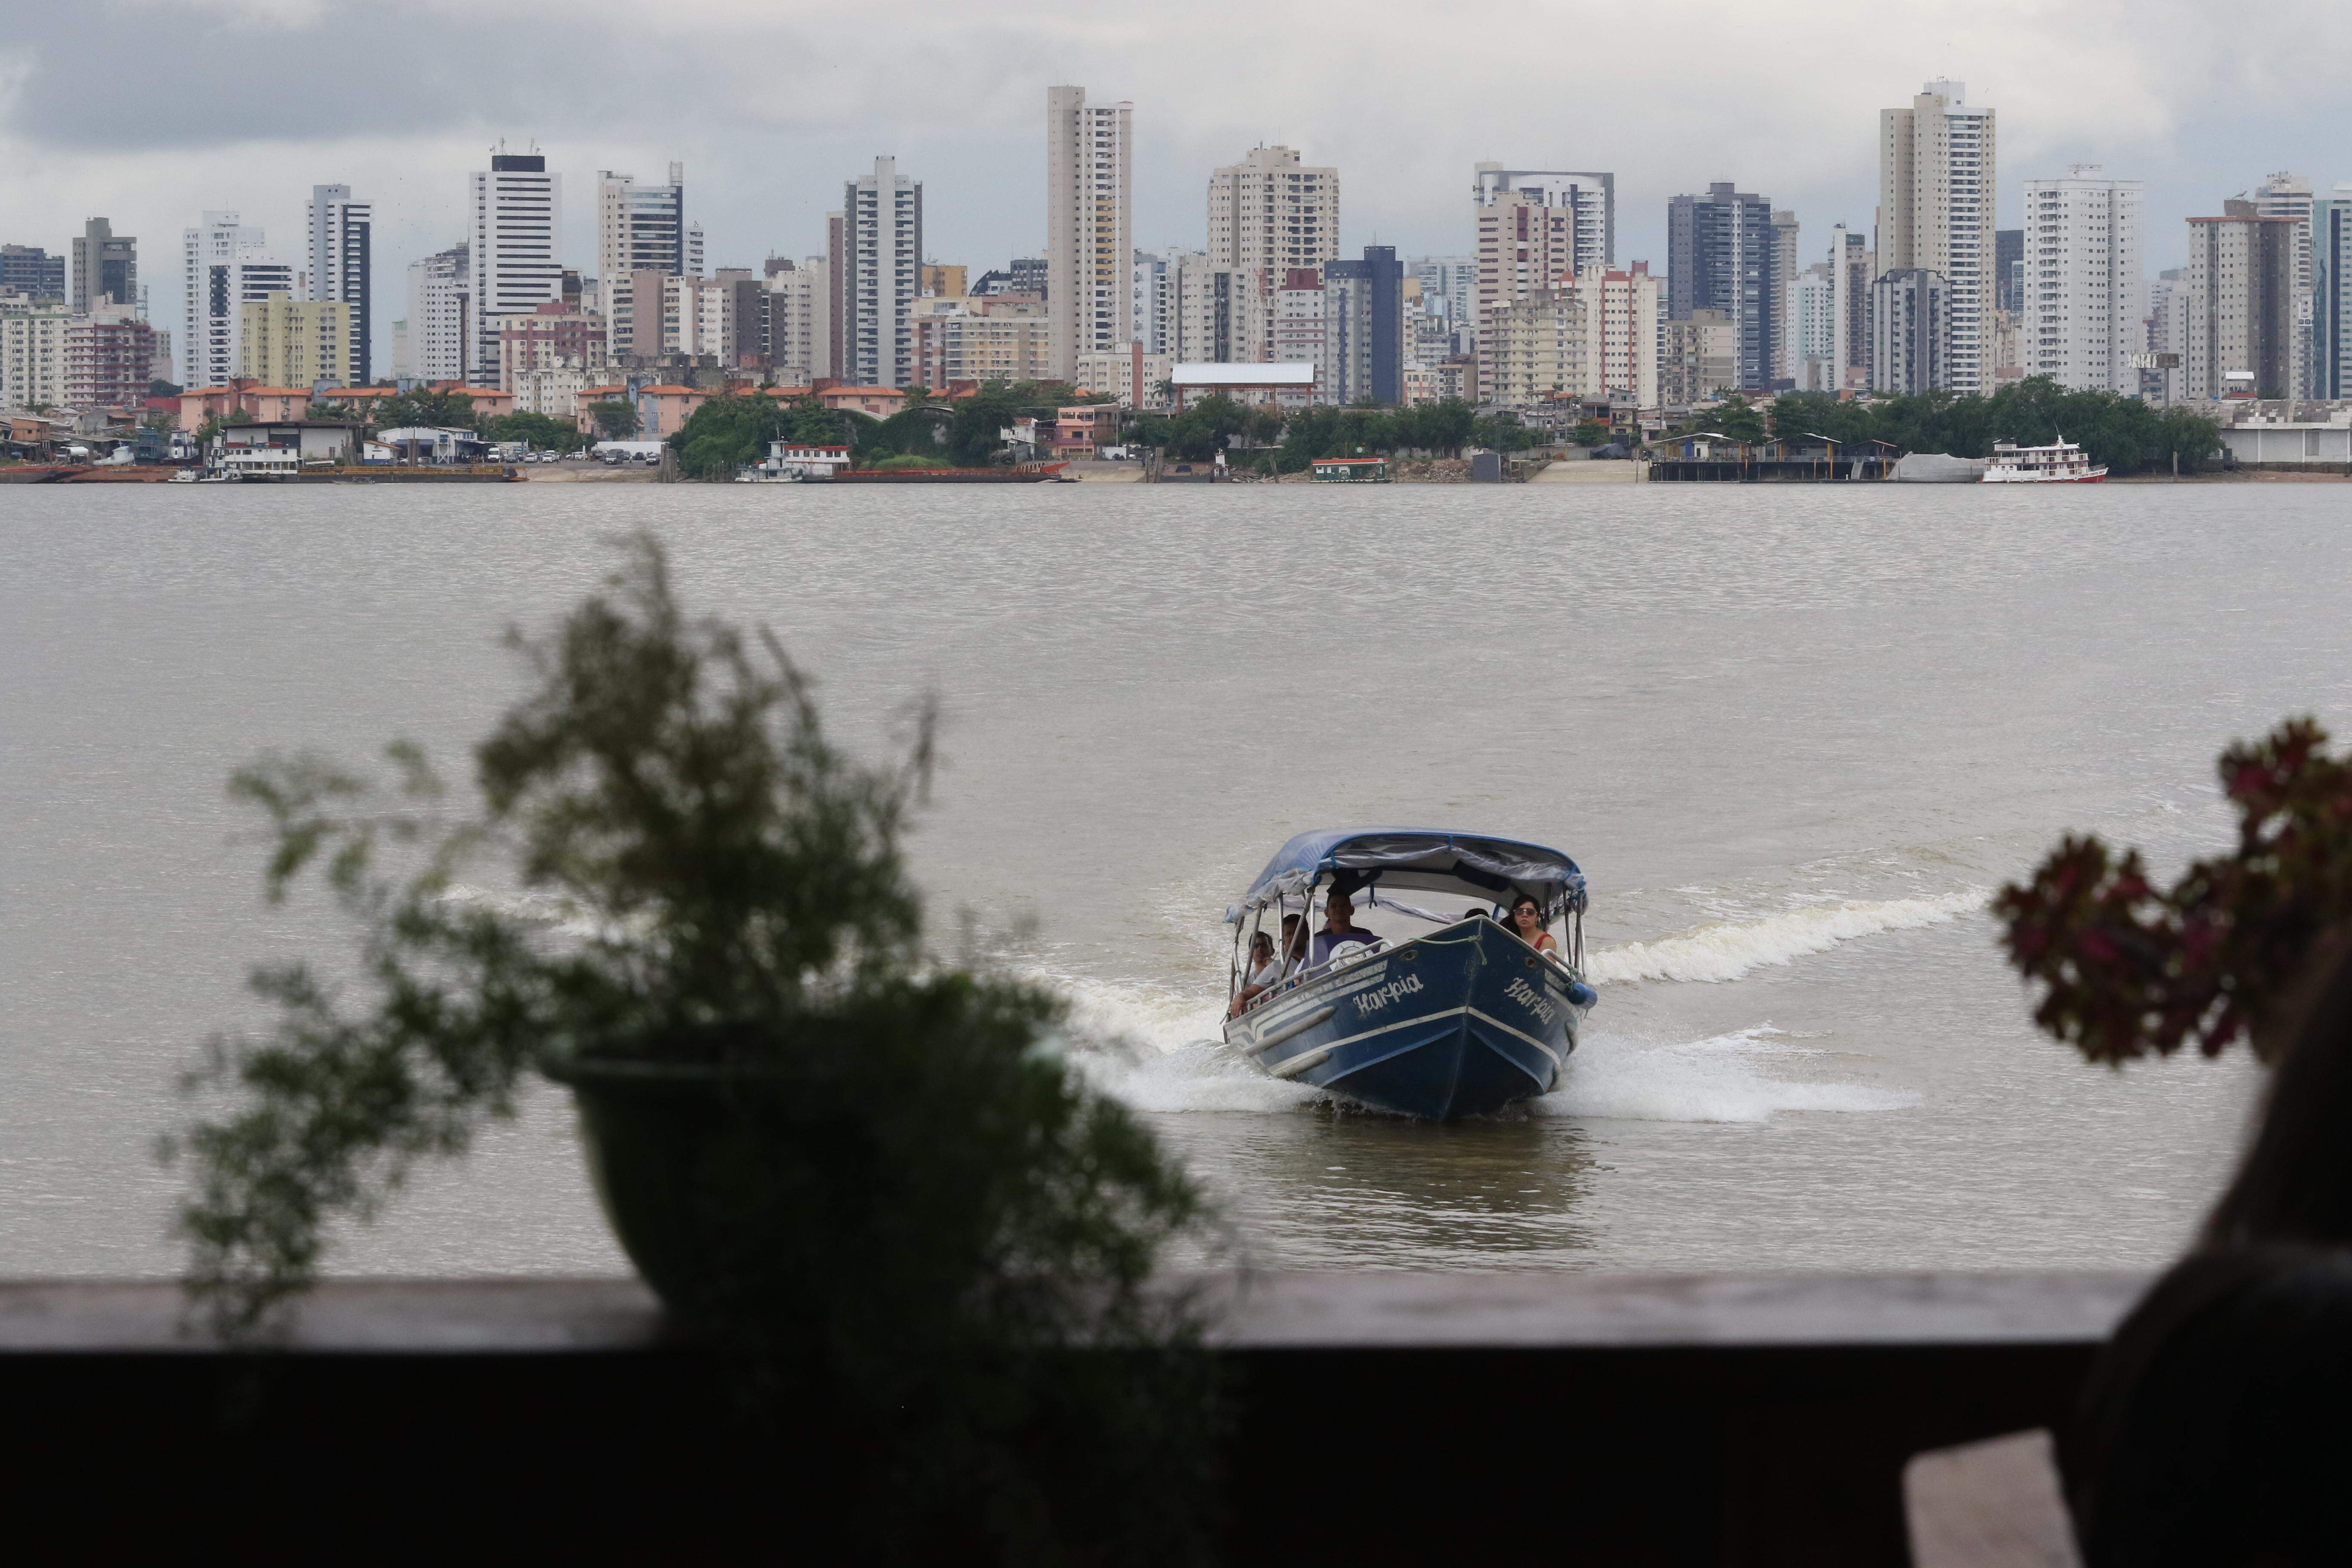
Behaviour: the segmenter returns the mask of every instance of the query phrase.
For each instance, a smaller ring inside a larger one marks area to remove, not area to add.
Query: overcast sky
[[[593,269],[593,177],[604,167],[657,181],[679,160],[712,268],[817,251],[843,181],[887,153],[924,184],[927,249],[981,269],[1042,247],[1045,88],[1065,80],[1135,105],[1138,243],[1201,245],[1207,172],[1264,141],[1340,169],[1345,249],[1377,241],[1414,255],[1466,249],[1472,163],[1615,172],[1620,258],[1663,264],[1668,197],[1725,179],[1798,212],[1808,261],[1823,253],[1830,225],[1872,223],[1877,112],[1947,75],[1999,111],[2000,225],[2016,226],[2023,181],[2085,161],[2146,182],[2149,274],[2183,258],[2182,220],[2284,168],[2326,188],[2351,174],[2352,96],[2342,88],[2352,7],[2294,0],[2254,9],[2174,0],[1748,3],[1480,0],[1450,5],[1223,0],[1114,6],[909,0],[867,7],[749,0],[5,0],[0,34],[0,240],[64,249],[89,215],[137,237],[158,323],[177,328],[179,236],[208,208],[235,209],[299,262],[310,186],[340,181],[376,205],[377,321],[405,315],[404,263],[460,238],[467,178],[495,141],[539,147],[564,176],[566,263]]]

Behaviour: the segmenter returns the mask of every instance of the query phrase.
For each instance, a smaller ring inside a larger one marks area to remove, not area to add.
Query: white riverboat
[[[1997,443],[1979,481],[1985,483],[2081,483],[2103,481],[2107,477],[2107,468],[2091,464],[2079,445],[2066,442],[2061,435],[2053,445],[2023,447],[2006,441]]]

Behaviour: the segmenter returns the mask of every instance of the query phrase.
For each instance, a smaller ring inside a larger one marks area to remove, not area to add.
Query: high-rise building
[[[964,298],[969,296],[969,269],[966,265],[927,262],[919,268],[919,293],[922,298]]]
[[[1321,268],[1339,255],[1339,180],[1336,167],[1303,165],[1298,152],[1285,146],[1261,146],[1250,151],[1240,163],[1213,171],[1207,195],[1207,255],[1212,265],[1232,268],[1245,296],[1233,317],[1232,359],[1245,363],[1270,359],[1276,291],[1293,270]]]
[[[238,376],[269,385],[310,390],[352,385],[351,307],[341,300],[297,300],[291,294],[280,292],[241,304]]]
[[[70,334],[78,319],[62,298],[0,297],[0,411],[66,405]]]
[[[1237,321],[1248,307],[1244,278],[1239,268],[1215,262],[1207,253],[1189,253],[1177,258],[1176,344],[1172,356],[1177,363],[1233,363],[1236,360]]]
[[[243,306],[278,293],[296,298],[301,291],[300,269],[267,253],[263,229],[241,225],[236,211],[206,211],[199,226],[184,231],[184,298],[185,309],[180,383],[190,389],[226,384],[242,374]]]
[[[2065,177],[2029,181],[2025,186],[2024,297],[2020,320],[2020,367],[2026,375],[2048,375],[2068,389],[2138,393],[2138,373],[2132,361],[2145,338],[2142,300],[2141,182],[2106,177],[2097,164],[2076,164]]]
[[[1928,82],[1908,108],[1884,110],[1880,117],[1880,184],[1876,253],[1881,271],[1927,270],[1945,279],[1951,343],[1940,359],[1945,386],[1969,395],[1990,390],[1997,184],[1996,114],[1992,109],[1967,104],[1964,82],[1940,79]]]
[[[1578,216],[1571,205],[1549,205],[1516,192],[1502,192],[1474,208],[1475,278],[1472,288],[1470,336],[1474,343],[1483,344],[1485,325],[1495,311],[1536,295],[1572,289],[1578,272]],[[1477,395],[1480,402],[1496,401],[1483,359]]]
[[[2187,271],[2187,351],[2184,357],[2184,396],[2207,400],[2231,395],[2273,398],[2293,395],[2302,356],[2296,318],[2298,251],[2305,220],[2288,216],[2263,216],[2251,200],[2225,200],[2222,217],[2189,217],[2189,260]]]
[[[816,377],[832,376],[830,316],[831,296],[827,289],[825,258],[814,256],[796,264],[786,258],[772,258],[767,267],[768,354],[779,379],[785,384],[810,385]]]
[[[1336,259],[1324,267],[1324,341],[1318,394],[1327,401],[1346,405],[1368,397],[1385,405],[1401,405],[1403,398],[1404,327],[1403,290],[1404,270],[1392,246],[1367,246],[1360,260]]]
[[[1461,327],[1472,321],[1476,289],[1478,258],[1472,256],[1420,257],[1408,263],[1409,271],[1420,281],[1424,310],[1446,320],[1451,326]]]
[[[109,219],[95,216],[86,221],[85,233],[72,241],[71,300],[75,311],[87,314],[104,299],[133,309],[143,319],[143,302],[138,282],[135,237],[113,235]]]
[[[2311,217],[2311,269],[2313,320],[2309,352],[2311,395],[2330,400],[2352,397],[2352,184],[2338,183],[2326,199],[2315,204]]]
[[[352,338],[346,353],[351,385],[365,385],[373,379],[372,347],[372,204],[354,201],[347,184],[314,185],[310,209],[308,246],[309,298],[315,300],[338,300],[348,306],[346,326]]]
[[[49,255],[43,247],[9,244],[0,246],[0,292],[13,291],[35,300],[69,300],[66,257]]]
[[[1685,319],[1662,321],[1658,334],[1658,405],[1683,409],[1737,388],[1740,332],[1725,310],[1697,308]]]
[[[478,385],[495,386],[499,372],[499,334],[508,316],[534,314],[541,302],[562,298],[561,175],[548,171],[543,154],[492,153],[489,169],[471,174],[470,295],[473,319],[466,368],[467,380]]]
[[[1801,392],[1834,392],[1843,384],[1842,369],[1835,359],[1837,345],[1834,267],[1824,260],[1804,268],[1793,279],[1790,290],[1790,332],[1793,356],[1795,390]]]
[[[1578,273],[1593,267],[1614,267],[1614,215],[1613,174],[1509,170],[1494,162],[1479,163],[1474,168],[1474,205],[1484,208],[1514,195],[1533,205],[1559,209],[1569,214],[1572,247],[1570,271]]]
[[[1668,310],[1671,319],[1686,319],[1696,310],[1720,310],[1736,329],[1738,341],[1737,384],[1744,390],[1767,391],[1774,379],[1771,355],[1779,338],[1777,317],[1782,291],[1777,271],[1780,239],[1768,197],[1737,191],[1729,183],[1715,183],[1704,196],[1677,195],[1669,202]]]
[[[2022,308],[2024,264],[2024,229],[1996,229],[1995,237],[1995,301],[1997,309],[2021,314]]]
[[[465,380],[468,345],[473,339],[472,272],[468,244],[463,242],[408,266],[409,375],[433,384]]]
[[[2147,284],[2148,306],[2145,351],[2157,357],[2158,363],[2140,372],[2141,395],[2165,406],[2179,400],[2184,384],[2188,334],[2188,308],[2187,268],[2176,268],[2163,270]]]
[[[688,272],[682,163],[669,163],[667,184],[639,184],[633,175],[607,171],[598,173],[598,277],[608,288],[605,308],[611,355],[658,353],[659,323],[657,311],[649,310],[646,336],[649,347],[638,345],[631,289],[633,275],[642,271],[677,277]]]
[[[1285,274],[1275,291],[1275,313],[1270,358],[1278,363],[1318,365],[1318,401],[1330,401],[1322,379],[1326,343],[1325,296],[1323,268],[1293,268]]]
[[[1770,360],[1772,385],[1794,382],[1796,355],[1793,338],[1791,289],[1801,266],[1800,225],[1794,210],[1776,209],[1769,214],[1773,235],[1773,261],[1776,295],[1773,303]]]
[[[1046,121],[1048,318],[1052,324],[1053,380],[1074,380],[1076,354],[1104,353],[1134,341],[1131,102],[1088,105],[1082,86],[1048,87]]]
[[[688,224],[685,239],[686,257],[685,276],[700,277],[705,274],[705,237],[701,225],[697,222]]]
[[[955,382],[1050,380],[1051,326],[1045,303],[1029,297],[970,296],[918,300],[913,323],[917,384],[940,389]],[[1124,358],[1114,353],[1082,356],[1080,377],[1087,367]],[[1074,384],[1107,392],[1111,388],[1083,378]]]
[[[1587,306],[1587,395],[1630,402],[1641,409],[1659,406],[1659,328],[1665,316],[1663,280],[1650,274],[1646,262],[1633,262],[1629,268],[1589,268],[1577,279],[1577,291]]]
[[[837,379],[846,374],[845,345],[849,301],[847,290],[849,226],[847,213],[836,210],[825,214],[826,245],[824,258],[824,285],[827,296],[823,316],[827,340],[823,357],[826,368],[822,374]]]
[[[1877,276],[1877,257],[1864,237],[1841,225],[1832,227],[1829,260],[1832,270],[1833,340],[1832,360],[1838,377],[1832,390],[1866,390],[1870,385],[1870,320],[1871,287]]]
[[[2294,396],[2318,396],[2313,385],[2317,357],[2310,347],[2315,311],[2313,247],[2314,191],[2308,181],[2284,171],[2271,174],[2253,192],[2255,212],[2265,217],[2291,217],[2300,224],[2296,243],[2296,324],[2299,347]]]
[[[842,378],[852,384],[901,387],[914,384],[915,367],[911,307],[919,297],[922,247],[922,184],[898,174],[894,157],[877,157],[873,173],[846,183],[845,189],[844,321]]]
[[[1872,390],[1885,394],[1915,395],[1948,385],[1948,373],[1942,361],[1951,341],[1948,321],[1949,293],[1948,282],[1935,271],[1913,268],[1882,271],[1871,289]]]
[[[1552,394],[1582,395],[1588,377],[1587,305],[1573,288],[1535,290],[1488,311],[1479,350],[1483,401],[1515,410],[1533,407]]]
[[[1177,268],[1183,252],[1172,248],[1165,252],[1135,251],[1131,281],[1131,315],[1134,342],[1148,354],[1173,354],[1176,335]]]
[[[82,409],[135,407],[146,397],[155,358],[154,331],[140,315],[134,303],[114,301],[103,293],[87,311],[78,312],[66,329],[66,405]]]
[[[392,350],[389,371],[395,382],[409,380],[415,375],[415,359],[410,334],[409,319],[402,318],[391,321]]]

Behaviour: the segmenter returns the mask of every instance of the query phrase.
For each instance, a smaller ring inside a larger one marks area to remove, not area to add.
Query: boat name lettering
[[[1350,998],[1358,1008],[1360,1017],[1383,1009],[1392,1001],[1426,989],[1420,975],[1416,973],[1400,976],[1385,984],[1357,993]]]
[[[1547,1023],[1551,1022],[1555,1016],[1554,1005],[1540,992],[1520,977],[1514,977],[1506,987],[1506,994],[1523,1005]]]

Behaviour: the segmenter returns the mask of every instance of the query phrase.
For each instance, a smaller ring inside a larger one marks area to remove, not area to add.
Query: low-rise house
[[[485,455],[489,447],[478,433],[472,429],[410,426],[378,431],[377,443],[389,449],[393,461],[404,463],[455,464],[474,462]]]
[[[295,463],[346,464],[357,461],[361,426],[350,422],[295,420],[271,421],[225,426],[219,437],[225,453],[274,451],[289,457]]]
[[[849,409],[886,420],[902,411],[907,401],[903,389],[878,386],[835,385],[821,389],[816,395],[823,405],[832,409]]]
[[[180,427],[194,432],[210,419],[225,419],[239,412],[257,421],[300,421],[306,415],[312,397],[307,389],[268,385],[240,380],[223,385],[188,389],[178,395]]]
[[[812,444],[779,441],[771,444],[769,467],[772,471],[797,474],[803,478],[828,479],[851,466],[851,449],[845,445]]]
[[[645,386],[635,395],[640,420],[641,438],[666,438],[680,430],[696,411],[711,399],[713,393],[681,384],[667,384]]]
[[[1115,404],[1058,407],[1049,447],[1056,459],[1092,459],[1100,447],[1116,443],[1120,423],[1120,411]]]

